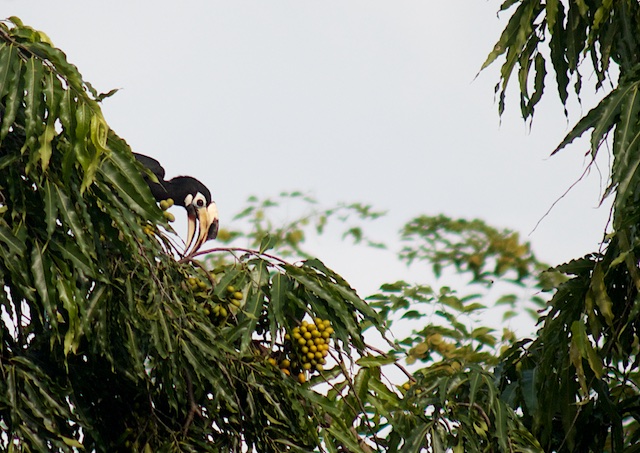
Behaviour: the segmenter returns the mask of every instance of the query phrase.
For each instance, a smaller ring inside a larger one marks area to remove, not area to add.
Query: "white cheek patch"
[[[191,203],[193,199],[193,196],[190,194],[189,194],[185,197],[184,202],[185,206],[189,206]]]

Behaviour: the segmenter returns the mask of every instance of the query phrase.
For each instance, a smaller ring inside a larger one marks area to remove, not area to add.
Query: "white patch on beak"
[[[218,211],[215,203],[211,202],[207,207],[195,208],[195,215],[189,214],[189,227],[185,255],[190,255],[194,253],[208,240],[213,239],[217,236],[218,226]],[[197,239],[195,234],[196,224],[196,214],[197,216],[197,229],[198,227]]]
[[[196,229],[196,216],[192,212],[192,210],[188,210],[188,228],[187,239],[185,249],[185,255],[190,247],[193,241]]]

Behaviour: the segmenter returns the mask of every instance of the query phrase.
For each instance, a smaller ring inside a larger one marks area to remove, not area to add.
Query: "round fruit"
[[[226,290],[231,294],[233,294],[236,290],[234,286],[228,285],[230,286],[227,286]]]
[[[298,380],[301,384],[306,382],[306,378],[305,374],[301,372],[301,373],[298,374]]]
[[[174,222],[175,220],[175,216],[171,213],[167,211],[164,211],[163,214],[166,219],[170,222]]]
[[[237,300],[241,300],[243,299],[243,295],[242,292],[238,291],[237,291],[235,292],[234,292],[232,297]]]

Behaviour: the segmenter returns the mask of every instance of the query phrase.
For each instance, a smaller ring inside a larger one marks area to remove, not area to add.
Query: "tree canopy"
[[[549,270],[515,232],[494,227],[484,221],[424,215],[410,220],[399,234],[405,245],[397,257],[411,266],[429,264],[435,276],[451,271],[466,279],[462,288],[438,287],[433,283],[383,282],[378,292],[364,299],[343,278],[305,250],[305,237],[312,232],[322,234],[329,223],[345,226],[344,236],[367,246],[383,246],[367,236],[365,223],[383,215],[370,206],[354,202],[326,208],[298,192],[250,200],[236,218],[247,220],[220,231],[218,246],[187,257],[177,253],[170,224],[151,194],[128,144],[109,127],[99,103],[114,92],[99,94],[46,35],[13,18],[0,23],[0,304],[0,449],[11,451],[312,451],[349,452],[492,451],[636,451],[640,431],[638,379],[638,208],[638,84],[640,5],[630,0],[615,2],[508,0],[500,8],[512,14],[484,68],[504,57],[498,85],[500,114],[504,113],[507,82],[517,76],[523,118],[530,119],[544,91],[548,64],[553,69],[561,103],[566,106],[571,81],[578,96],[583,88],[580,69],[591,63],[600,90],[608,80],[613,87],[599,104],[579,121],[555,152],[590,130],[593,159],[606,143],[614,156],[607,195],[615,197],[612,230],[599,251]],[[506,319],[524,310],[539,318],[539,330],[532,339],[520,339],[507,329],[499,331],[481,318],[489,310],[498,310]],[[312,211],[282,226],[271,214],[290,200],[300,201]],[[411,323],[410,334],[393,342],[388,332],[401,323]],[[399,382],[388,378],[391,367],[403,376]],[[373,336],[387,346],[371,346]]]

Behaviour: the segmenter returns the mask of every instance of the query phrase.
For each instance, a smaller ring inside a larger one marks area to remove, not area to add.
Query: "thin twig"
[[[349,387],[355,392],[353,394],[363,415],[363,418],[366,426],[371,435],[376,446],[376,450],[380,452],[380,445],[378,441],[379,439],[373,428],[370,421],[367,416],[367,412],[363,402],[355,389],[355,384],[342,359],[342,354],[338,350],[334,348],[336,353],[340,354],[339,358],[335,356],[333,352],[329,350],[329,353],[340,367],[343,373],[344,378],[349,383]],[[356,412],[354,407],[347,403],[350,408]]]
[[[262,256],[275,261],[283,265],[287,265],[291,266],[292,264],[276,256],[255,250],[245,248],[235,247],[218,247],[213,249],[202,250],[188,255],[182,258],[179,262],[183,262],[191,260],[197,256],[211,253],[222,252],[241,252],[249,254],[256,256]]]
[[[471,408],[472,407],[477,410],[481,415],[489,428],[490,427],[492,426],[490,419],[482,407],[476,403],[471,404],[467,403],[459,402],[457,405]]]
[[[193,421],[195,414],[202,416],[200,409],[195,402],[193,391],[193,387],[191,377],[189,371],[185,369],[185,378],[187,386],[187,392],[189,403],[189,411],[187,417],[183,426],[182,433],[185,437],[187,433],[190,426]]]
[[[189,258],[188,261],[203,270],[204,272],[211,284],[212,288],[216,287],[217,283],[215,279],[206,267],[200,262],[194,259]]]
[[[413,376],[406,368],[396,361],[395,363],[394,361],[394,366],[395,366],[401,370],[411,381],[416,382],[416,380]],[[390,356],[389,355],[383,351],[370,345],[367,345],[368,348],[386,358]]]
[[[530,235],[534,233],[542,222],[551,212],[560,201],[566,197],[569,193],[586,175],[590,169],[594,161],[592,160],[587,166],[583,172],[577,180],[570,185],[568,189],[555,200],[548,209],[543,215],[537,222],[534,227],[529,234]]]

